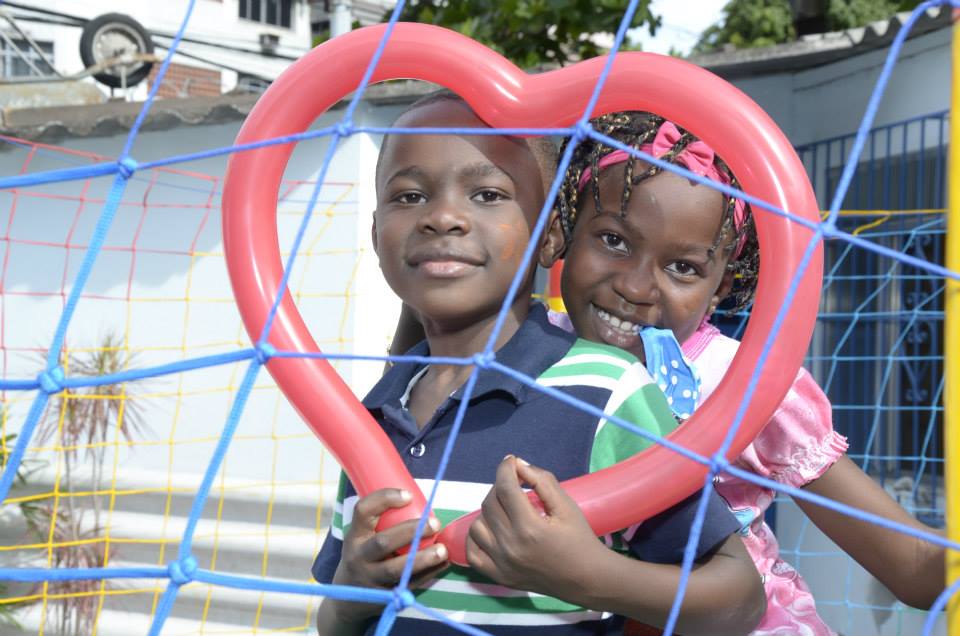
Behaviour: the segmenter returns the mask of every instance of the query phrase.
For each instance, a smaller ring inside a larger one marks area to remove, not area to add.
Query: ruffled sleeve
[[[800,487],[819,477],[846,452],[848,446],[846,438],[833,430],[831,403],[806,369],[801,368],[787,395],[767,425],[748,448],[741,455],[738,461],[756,473],[792,487]]]

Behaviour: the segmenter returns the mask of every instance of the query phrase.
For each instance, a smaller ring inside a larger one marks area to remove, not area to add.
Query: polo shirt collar
[[[573,335],[549,323],[545,307],[537,302],[531,306],[528,316],[508,342],[496,352],[496,359],[500,363],[530,377],[536,378],[546,369],[563,358],[576,339]],[[417,363],[397,363],[373,388],[363,401],[363,405],[370,410],[380,410],[386,404],[399,404],[400,397],[405,393],[413,377],[427,365]],[[526,399],[529,389],[519,381],[493,370],[482,370],[473,393],[474,399],[495,391],[507,392],[518,403]],[[419,356],[429,356],[428,342],[423,341],[411,349],[406,355]],[[459,400],[464,390],[462,386],[452,397]]]

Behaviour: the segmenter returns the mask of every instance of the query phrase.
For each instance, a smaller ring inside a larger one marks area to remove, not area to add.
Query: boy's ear
[[[373,219],[371,229],[371,236],[374,252],[378,254],[378,246],[377,233],[376,218],[373,214]]]
[[[538,262],[541,267],[548,268],[552,267],[555,263],[563,257],[566,247],[566,242],[560,219],[558,212],[554,211],[548,221],[548,226],[539,251]]]

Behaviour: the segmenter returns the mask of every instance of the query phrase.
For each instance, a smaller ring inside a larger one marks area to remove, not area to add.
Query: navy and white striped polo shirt
[[[626,459],[649,445],[646,440],[491,370],[481,372],[435,504],[435,513],[443,523],[478,508],[495,478],[496,468],[506,454],[513,454],[552,472],[561,480],[574,478]],[[659,435],[666,435],[677,425],[664,398],[641,363],[626,351],[581,340],[548,323],[544,307],[537,304],[512,338],[496,354],[501,363]],[[418,601],[461,622],[468,623],[496,636],[527,635],[616,634],[622,632],[622,619],[541,595],[503,587],[471,570],[453,566],[422,589],[413,590]],[[421,430],[402,404],[412,382],[424,365],[398,364],[374,387],[363,402],[385,430],[423,492],[429,493],[463,390],[450,397]],[[699,494],[639,525],[607,538],[608,545],[642,560],[659,563],[680,563]],[[342,478],[333,524],[312,570],[318,582],[331,582],[341,555],[342,539],[349,525],[358,496],[347,480]],[[721,499],[713,493],[698,548],[699,557],[718,545],[740,527]],[[459,633],[410,609],[401,614],[391,633],[424,636]],[[410,355],[429,355],[425,341],[410,351]],[[373,634],[375,620],[366,633]]]

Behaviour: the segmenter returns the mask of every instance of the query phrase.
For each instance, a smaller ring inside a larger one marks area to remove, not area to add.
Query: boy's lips
[[[431,277],[440,278],[455,278],[465,274],[484,264],[484,259],[463,250],[440,247],[427,246],[416,250],[408,257],[407,262],[412,267]]]
[[[477,268],[477,266],[463,261],[455,260],[426,260],[420,262],[416,267],[422,272],[431,277],[436,278],[455,278],[465,274]]]

